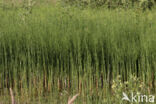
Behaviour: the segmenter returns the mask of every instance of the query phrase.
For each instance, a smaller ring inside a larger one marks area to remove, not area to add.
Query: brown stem
[[[12,89],[10,87],[10,93],[12,104],[15,104],[15,101]]]

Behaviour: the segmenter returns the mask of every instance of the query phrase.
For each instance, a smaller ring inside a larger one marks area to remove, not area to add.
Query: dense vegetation
[[[102,8],[98,9],[85,8],[85,9],[78,8],[66,5],[65,7],[59,6],[41,4],[32,7],[30,6],[25,6],[21,8],[17,7],[4,7],[0,8],[0,98],[7,104],[8,89],[12,87],[16,94],[16,98],[18,102],[26,102],[30,104],[36,104],[39,102],[45,104],[63,104],[67,102],[68,96],[74,93],[80,93],[80,96],[75,103],[80,104],[100,104],[107,103],[111,104],[114,102],[119,102],[120,99],[116,97],[117,95],[121,96],[122,91],[128,91],[121,88],[124,82],[130,83],[125,86],[132,90],[150,94],[155,92],[156,62],[156,23],[155,19],[156,15],[155,8],[151,10],[143,11],[139,9],[129,9],[127,10],[119,8],[112,10]],[[116,93],[116,89],[120,89],[122,90]],[[116,81],[117,76],[121,76]],[[139,85],[143,85],[140,90]],[[114,87],[115,86],[119,86],[120,88]],[[130,77],[132,75],[135,77]]]

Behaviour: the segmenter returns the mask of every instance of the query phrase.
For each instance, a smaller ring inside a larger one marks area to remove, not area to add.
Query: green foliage
[[[53,7],[50,5],[42,6],[35,6],[29,10],[32,12],[24,15],[27,9],[7,9],[0,8],[0,76],[0,89],[1,87],[0,95],[7,95],[7,88],[12,87],[16,94],[17,98],[25,96],[30,101],[34,101],[37,97],[39,101],[46,96],[50,95],[53,98],[51,102],[55,103],[63,104],[69,95],[80,91],[81,95],[80,99],[76,103],[84,102],[88,104],[108,103],[112,104],[110,99],[112,98],[108,89],[116,83],[125,86],[125,81],[131,81],[131,77],[127,76],[133,74],[138,77],[142,81],[133,80],[129,84],[128,88],[132,88],[131,85],[136,81],[137,85],[143,81],[146,85],[150,84],[150,91],[155,85],[155,74],[156,50],[155,45],[156,31],[155,10],[142,12],[138,10],[128,10],[118,9],[114,10],[102,9],[98,10],[92,9],[85,9],[81,10],[74,7]],[[113,80],[119,75],[121,76],[121,81],[113,83]],[[120,93],[121,89],[116,86],[112,89],[117,89],[115,93]]]
[[[141,0],[140,3],[140,7],[144,10],[148,9],[152,9],[152,7],[155,3],[154,0]]]
[[[143,81],[143,80],[140,79],[133,75],[129,75],[129,80],[124,82],[122,80],[121,76],[117,76],[117,77],[114,81],[113,79],[112,90],[113,94],[111,95],[113,95],[115,99],[112,99],[112,102],[116,102],[117,104],[117,102],[121,104],[123,101],[121,100],[123,96],[120,96],[124,93],[123,92],[127,94],[127,95],[131,95],[131,93],[142,94],[147,94],[147,95],[151,93],[148,92],[148,88],[149,89]]]
[[[124,9],[131,8],[137,8],[139,7],[144,10],[147,9],[151,9],[154,5],[155,7],[155,1],[153,0],[61,0],[64,2],[68,3],[72,5],[81,6],[85,7],[90,6],[94,8],[100,7],[103,6],[101,7],[106,7],[111,9],[116,8],[126,8]]]

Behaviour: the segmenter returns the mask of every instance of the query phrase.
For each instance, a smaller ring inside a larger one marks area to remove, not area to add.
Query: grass
[[[11,87],[15,94],[16,102],[21,103],[37,104],[41,103],[46,104],[63,104],[68,101],[68,97],[79,92],[81,94],[75,102],[77,104],[111,104],[114,102],[120,102],[115,95],[119,95],[124,89],[113,87],[111,86],[116,84],[121,87],[120,83],[116,82],[117,75],[121,77],[120,80],[122,83],[129,82],[128,87],[133,91],[135,83],[138,87],[142,83],[146,85],[145,88],[150,89],[148,90],[143,89],[139,91],[143,93],[153,94],[155,89],[156,63],[156,47],[155,49],[156,41],[156,23],[155,19],[156,15],[155,9],[143,12],[138,9],[131,9],[127,10],[119,9],[112,10],[106,9],[93,9],[87,8],[82,10],[74,7],[68,6],[64,7],[47,5],[45,6],[41,5],[37,5],[30,11],[24,8],[15,8],[9,9],[0,8],[0,84],[0,98],[5,104],[9,104],[10,102],[9,88]],[[136,76],[140,80],[137,82],[133,82],[133,78],[129,77],[132,75]],[[113,90],[116,90],[121,89],[117,93]]]

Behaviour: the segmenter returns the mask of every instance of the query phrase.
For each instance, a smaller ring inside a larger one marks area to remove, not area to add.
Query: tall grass
[[[150,86],[151,90],[154,90],[155,86],[156,66],[156,23],[155,19],[156,15],[155,10],[151,11],[143,12],[134,9],[126,10],[119,9],[113,10],[99,9],[101,10],[89,9],[82,10],[72,7],[53,7],[49,6],[38,6],[33,8],[32,13],[24,14],[28,11],[19,8],[10,10],[5,10],[0,8],[0,89],[0,95],[5,95],[10,86],[17,94],[17,96],[27,96],[31,99],[36,97],[45,96],[49,94],[55,95],[54,99],[62,99],[57,94],[63,93],[63,91],[67,91],[69,93],[78,92],[84,97],[83,100],[87,103],[100,103],[98,99],[104,99],[109,92],[106,90],[111,88],[113,79],[116,79],[116,76],[120,75],[123,82],[130,80],[129,75],[133,74],[141,79],[145,83]],[[59,101],[55,102],[55,100],[51,103],[60,103]]]

